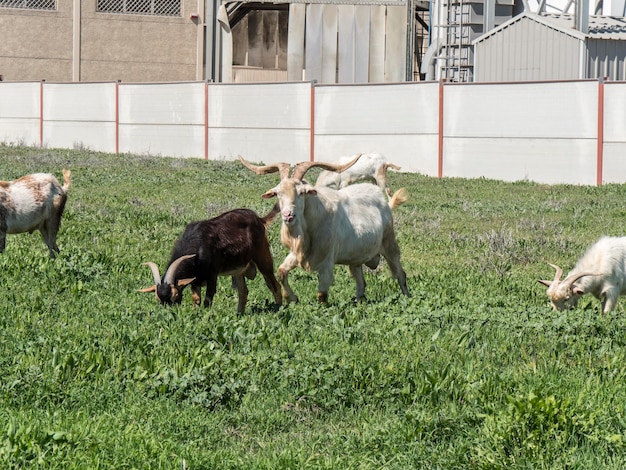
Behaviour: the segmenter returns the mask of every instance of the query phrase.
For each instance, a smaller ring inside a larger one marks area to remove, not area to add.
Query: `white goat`
[[[387,169],[390,168],[400,171],[401,167],[387,162],[385,157],[378,153],[363,153],[351,156],[340,157],[337,162],[339,164],[345,164],[351,161],[360,154],[360,157],[356,163],[349,168],[340,173],[326,170],[322,171],[319,175],[315,185],[317,187],[328,187],[336,189],[341,189],[351,184],[358,182],[368,182],[375,183],[389,195],[390,192],[387,186]]]
[[[626,237],[603,237],[590,247],[562,282],[560,280],[563,270],[555,265],[550,264],[556,271],[554,281],[539,280],[540,283],[548,287],[547,294],[554,309],[559,310],[575,307],[580,297],[585,294],[590,293],[601,301],[603,315],[615,309],[619,296],[626,293]]]
[[[50,255],[53,259],[59,251],[56,240],[67,198],[67,192],[70,186],[70,169],[63,169],[64,184],[62,187],[53,174],[41,173],[29,174],[13,181],[0,181],[0,253],[4,252],[6,244],[6,235],[27,232],[31,233],[36,230],[40,231],[49,250]]]
[[[303,181],[303,176],[309,168],[318,167],[333,171],[342,171],[350,167],[358,157],[345,165],[316,162],[302,162],[297,164],[289,178],[290,165],[285,163],[263,166],[252,165],[240,157],[243,164],[257,174],[280,172],[281,180],[277,186],[263,194],[263,198],[277,197],[282,217],[281,242],[290,252],[278,269],[277,277],[282,285],[284,297],[289,301],[299,300],[288,284],[288,273],[299,264],[302,268],[318,272],[318,300],[323,303],[327,302],[329,288],[333,281],[334,264],[348,265],[356,284],[356,301],[364,298],[365,282],[362,270],[363,263],[372,269],[377,267],[381,255],[386,258],[393,276],[397,281],[403,294],[409,295],[406,283],[406,276],[400,261],[400,250],[395,237],[391,210],[407,200],[405,189],[398,190],[388,202],[380,187],[367,183],[349,186],[339,190],[312,186]]]

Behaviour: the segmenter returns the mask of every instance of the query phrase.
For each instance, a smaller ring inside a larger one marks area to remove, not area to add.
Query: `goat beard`
[[[303,269],[310,271],[311,269],[308,259],[310,248],[310,237],[304,235],[301,225],[292,226],[288,227],[283,224],[281,231],[281,240],[284,246],[296,255],[298,262]]]

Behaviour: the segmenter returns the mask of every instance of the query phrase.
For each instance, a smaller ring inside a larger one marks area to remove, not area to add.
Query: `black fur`
[[[233,275],[233,286],[239,290],[239,300],[238,311],[242,312],[245,307],[248,293],[244,277],[254,278],[257,268],[264,277],[266,283],[272,293],[277,304],[282,302],[279,285],[274,275],[274,266],[266,231],[268,226],[274,219],[280,210],[276,204],[271,212],[261,219],[254,211],[247,209],[237,209],[226,212],[212,219],[189,223],[175,244],[167,267],[183,255],[196,255],[181,262],[171,285],[164,282],[165,274],[157,288],[157,296],[162,303],[181,303],[183,287],[176,286],[179,280],[195,278],[190,285],[195,295],[194,302],[199,303],[202,287],[206,285],[204,306],[210,306],[216,291],[218,275]],[[172,301],[172,287],[177,290],[174,301]]]

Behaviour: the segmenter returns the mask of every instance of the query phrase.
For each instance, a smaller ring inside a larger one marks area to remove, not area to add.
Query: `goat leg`
[[[217,275],[214,275],[207,279],[206,286],[206,290],[204,302],[204,307],[211,307],[213,299],[216,293],[217,287]]]
[[[612,288],[603,293],[603,299],[601,303],[602,305],[602,314],[604,315],[614,309],[618,299],[620,293],[619,289]]]
[[[332,284],[334,276],[334,264],[330,264],[330,269],[326,268],[320,269],[318,272],[318,301],[321,303],[327,303],[329,289]]]
[[[201,286],[199,285],[192,284],[191,289],[193,302],[196,307],[200,305],[201,295]]]
[[[237,289],[238,295],[238,302],[237,313],[240,314],[244,313],[249,291],[248,290],[244,276],[245,275],[237,275],[232,277],[232,282],[233,286]]]
[[[289,302],[291,301],[298,302],[298,298],[291,288],[288,282],[288,275],[291,270],[295,268],[299,264],[296,255],[293,253],[289,253],[289,254],[278,268],[277,275],[279,281],[282,286],[283,295],[285,299]]]
[[[356,294],[355,298],[356,302],[358,302],[364,299],[364,296],[366,284],[363,273],[362,265],[349,265],[350,272],[354,279],[356,284]]]

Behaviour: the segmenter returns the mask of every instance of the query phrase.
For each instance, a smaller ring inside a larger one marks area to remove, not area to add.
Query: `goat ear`
[[[538,282],[548,287],[550,287],[553,281],[543,280],[538,280]]]
[[[271,189],[264,193],[261,197],[265,199],[267,199],[275,197],[277,193],[276,192],[274,189]]]
[[[156,285],[153,285],[153,286],[141,289],[138,289],[137,292],[155,292],[156,290]]]
[[[177,281],[177,285],[179,288],[182,287],[186,286],[195,280],[197,278],[193,277],[195,278],[180,279]]]
[[[578,287],[573,287],[572,292],[576,295],[584,295],[584,292],[582,288]]]

